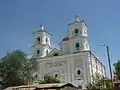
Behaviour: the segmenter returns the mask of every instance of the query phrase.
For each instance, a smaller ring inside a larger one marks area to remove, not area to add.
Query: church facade
[[[60,43],[60,49],[53,48],[52,50],[50,42],[51,42],[51,34],[48,32],[46,30],[43,26],[44,25],[41,25],[39,30],[38,31],[33,33],[35,37],[35,41],[33,47],[32,45],[33,54],[33,58],[36,58],[38,62],[38,75],[39,79],[43,79],[44,75],[47,74],[51,75],[56,78],[60,80],[63,83],[72,83],[79,86],[82,86],[83,88],[91,82],[92,77],[95,73],[99,73],[100,75],[105,76],[106,72],[105,71],[105,66],[100,61],[91,51],[89,47],[88,34],[87,30],[87,26],[83,20],[79,20],[81,19],[77,16],[73,22],[69,24],[68,25],[68,35],[64,37]]]

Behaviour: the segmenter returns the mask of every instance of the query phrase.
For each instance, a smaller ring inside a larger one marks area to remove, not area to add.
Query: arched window
[[[84,34],[86,34],[87,33],[85,28],[84,30]]]
[[[40,42],[40,37],[37,37],[37,41]]]
[[[79,70],[77,70],[77,74],[80,75],[81,73],[81,71]]]
[[[40,52],[41,51],[37,50],[37,54],[40,54]]]
[[[46,55],[48,55],[48,50],[46,50]]]
[[[78,33],[79,31],[76,27],[75,32],[75,36],[78,36]]]
[[[46,43],[48,43],[48,38],[46,38]]]
[[[79,43],[77,42],[75,46],[76,46],[76,50],[79,50]]]
[[[58,56],[58,53],[56,53],[52,56]]]

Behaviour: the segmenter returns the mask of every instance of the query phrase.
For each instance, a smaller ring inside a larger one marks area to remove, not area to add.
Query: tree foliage
[[[14,51],[9,53],[7,53],[7,55],[2,58],[1,57],[0,64],[0,82],[2,82],[3,86],[6,87],[19,85],[28,84],[28,82],[32,82],[33,78],[32,74],[32,70],[33,72],[35,68],[36,69],[35,61],[34,60],[30,60],[27,58],[27,54],[26,54],[23,52],[19,50]]]
[[[115,72],[114,70],[116,77],[117,78],[115,79],[120,80],[120,60],[118,60],[115,64],[114,62],[114,66]]]
[[[87,86],[88,90],[99,90],[97,89],[102,90],[104,90],[106,88],[110,90],[112,90],[112,89],[111,85],[112,87],[110,80],[107,78],[98,74],[97,72],[96,74],[92,76],[92,82]]]
[[[44,77],[44,80],[40,80],[39,83],[40,84],[41,84],[54,83],[60,83],[60,80],[59,80],[52,76],[46,74]]]

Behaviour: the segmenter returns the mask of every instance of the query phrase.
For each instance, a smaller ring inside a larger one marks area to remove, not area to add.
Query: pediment
[[[55,48],[53,49],[48,53],[47,57],[52,56],[59,56],[65,54],[58,49]]]

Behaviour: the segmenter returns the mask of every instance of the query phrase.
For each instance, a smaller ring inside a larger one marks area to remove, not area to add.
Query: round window
[[[58,76],[58,74],[55,74],[55,78],[59,77]]]

